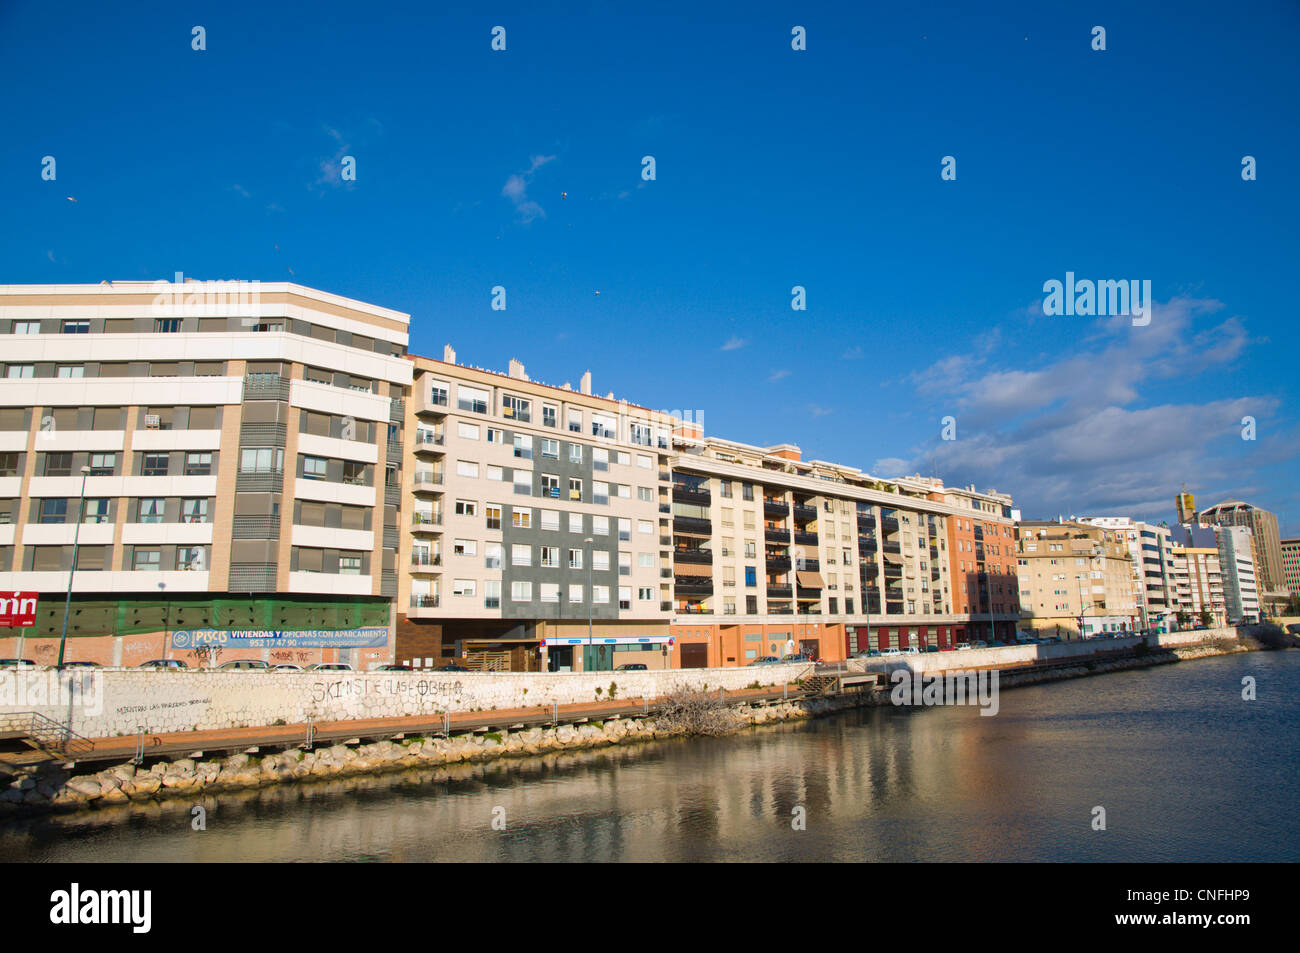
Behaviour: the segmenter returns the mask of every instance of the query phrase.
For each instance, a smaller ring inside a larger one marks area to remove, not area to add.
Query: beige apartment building
[[[1290,597],[1300,598],[1300,538],[1288,538],[1280,540],[1280,549],[1284,582]]]
[[[442,360],[414,357],[412,396],[406,408],[407,457],[402,494],[412,502],[403,526],[397,657],[418,667],[456,656],[495,669],[573,671],[631,663],[668,667],[671,584],[668,526],[671,420],[661,413],[591,392],[589,372],[576,389],[530,381],[523,365],[513,360],[506,375],[458,364],[449,346]]]
[[[1019,576],[1022,613],[1021,629],[1040,637],[1085,638],[1103,634],[1141,629],[1137,580],[1126,530],[1061,519],[1056,521],[1024,521],[1019,524]]]
[[[39,594],[36,625],[4,633],[0,655],[16,656],[20,637],[26,657],[55,662],[69,585],[68,658],[129,665],[166,656],[195,660],[195,648],[214,648],[213,658],[248,657],[293,664],[344,658],[360,666],[390,657],[397,589],[397,499],[381,495],[386,467],[394,480],[401,462],[402,398],[411,382],[407,315],[288,283],[177,281],[0,287],[0,330],[4,343],[0,393],[0,588]]]
[[[1175,545],[1172,550],[1174,583],[1178,613],[1188,625],[1205,624],[1216,627],[1227,623],[1227,609],[1218,546]]]
[[[1223,526],[1240,526],[1250,530],[1252,539],[1252,560],[1255,572],[1259,603],[1266,610],[1275,614],[1288,599],[1280,536],[1276,515],[1259,507],[1237,500],[1228,500],[1210,507],[1196,515],[1201,523]]]

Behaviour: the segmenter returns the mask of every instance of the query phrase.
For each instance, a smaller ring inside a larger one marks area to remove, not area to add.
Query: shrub
[[[738,715],[715,695],[704,692],[682,691],[669,696],[666,700],[662,711],[657,720],[656,728],[679,734],[717,736],[728,734],[738,729],[741,723]]]

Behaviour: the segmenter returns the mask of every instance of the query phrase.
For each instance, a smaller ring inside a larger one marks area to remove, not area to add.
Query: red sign
[[[34,592],[14,592],[10,593],[0,593],[0,627],[30,627],[34,625],[37,611],[38,593]]]

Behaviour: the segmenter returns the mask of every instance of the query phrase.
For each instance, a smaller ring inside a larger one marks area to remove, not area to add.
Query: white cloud
[[[734,335],[721,346],[720,350],[727,351],[736,350],[742,348],[747,344],[747,340]]]
[[[536,155],[531,158],[529,168],[523,172],[511,174],[507,179],[501,194],[513,203],[521,221],[526,225],[537,219],[546,217],[545,211],[540,204],[528,198],[527,189],[535,172],[543,166],[557,158],[553,155],[549,156]]]

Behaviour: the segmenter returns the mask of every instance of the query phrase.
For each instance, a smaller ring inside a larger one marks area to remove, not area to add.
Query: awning
[[[904,561],[903,556],[886,552],[882,554],[884,559],[889,562],[898,564],[902,564]]]
[[[796,572],[798,585],[802,588],[817,589],[821,589],[825,588],[824,582],[819,572],[815,571],[810,571],[802,570]]]

